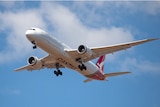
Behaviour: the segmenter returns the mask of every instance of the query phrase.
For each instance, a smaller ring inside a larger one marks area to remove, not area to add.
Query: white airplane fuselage
[[[65,44],[60,42],[53,37],[49,35],[49,34],[44,31],[40,29],[31,29],[26,31],[26,36],[30,42],[31,40],[32,44],[34,42],[36,45],[37,46],[42,49],[54,58],[59,63],[65,67],[75,70],[81,74],[89,78],[99,80],[105,80],[105,77],[103,73],[93,62],[89,61],[83,64],[88,68],[85,70],[81,71],[78,67],[80,63],[77,61],[71,56],[64,50],[71,49],[71,48],[66,45]]]

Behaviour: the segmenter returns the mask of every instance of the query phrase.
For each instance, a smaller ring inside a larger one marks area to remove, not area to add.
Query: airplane
[[[110,54],[121,50],[127,50],[125,49],[130,48],[133,46],[156,40],[159,38],[154,38],[146,39],[130,42],[112,45],[106,46],[96,47],[90,48],[85,45],[79,45],[77,49],[71,49],[70,47],[59,41],[52,36],[51,36],[45,31],[39,28],[33,27],[26,31],[25,35],[29,41],[33,44],[33,49],[35,49],[38,47],[48,53],[48,55],[42,58],[39,58],[35,56],[32,56],[28,58],[28,64],[22,67],[15,69],[15,71],[19,71],[26,70],[31,71],[35,70],[39,70],[43,68],[55,68],[54,75],[58,76],[63,74],[60,69],[61,68],[68,68],[76,71],[81,74],[87,78],[84,82],[88,82],[94,80],[100,80],[104,81],[108,79],[108,77],[131,73],[129,72],[117,72],[104,74],[104,66],[105,56],[106,54]],[[99,56],[99,58],[96,64],[94,64],[91,60],[98,58]]]

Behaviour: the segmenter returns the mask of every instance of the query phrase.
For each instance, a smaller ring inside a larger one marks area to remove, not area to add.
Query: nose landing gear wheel
[[[34,45],[33,48],[34,49],[36,49],[37,48],[36,43],[35,41],[30,42]]]
[[[34,47],[33,45],[33,49],[36,49],[37,48],[36,44]]]

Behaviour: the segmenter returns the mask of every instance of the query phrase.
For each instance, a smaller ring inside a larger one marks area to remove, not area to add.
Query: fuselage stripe
[[[101,70],[96,71],[94,74],[89,75],[87,75],[85,76],[92,79],[101,80],[105,80],[105,76],[99,71]]]

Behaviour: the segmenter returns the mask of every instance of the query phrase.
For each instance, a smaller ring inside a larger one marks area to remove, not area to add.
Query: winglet
[[[20,68],[14,69],[15,72],[17,72],[27,69],[27,67],[30,65],[25,65],[27,66],[24,66]]]
[[[147,41],[159,40],[160,38],[151,38],[146,40],[149,40]]]

